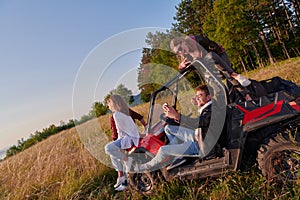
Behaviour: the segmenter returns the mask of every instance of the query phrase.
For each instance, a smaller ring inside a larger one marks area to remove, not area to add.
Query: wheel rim
[[[290,181],[297,181],[298,177],[299,179],[300,167],[300,151],[294,150],[286,150],[278,152],[277,152],[272,159],[272,161],[271,161],[274,167],[275,176],[276,174],[285,180]]]
[[[133,175],[133,179],[136,184],[138,190],[144,192],[150,191],[152,187],[152,182],[150,178],[147,174],[143,173],[136,173]]]

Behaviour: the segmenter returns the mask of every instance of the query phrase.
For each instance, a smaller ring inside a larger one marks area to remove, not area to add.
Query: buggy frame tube
[[[158,89],[152,93],[150,100],[150,110],[148,116],[147,133],[147,134],[151,133],[152,118],[155,102],[156,97],[158,93],[167,89],[168,89],[168,87],[182,79],[183,77],[193,69],[194,69],[191,63],[190,65],[186,67],[186,68],[182,70],[169,81],[162,86]],[[178,88],[176,88],[176,93],[178,90]]]

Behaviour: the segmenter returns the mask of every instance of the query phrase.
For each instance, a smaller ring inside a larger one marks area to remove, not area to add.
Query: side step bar
[[[210,176],[210,177],[217,176],[223,173],[228,170],[234,170],[235,167],[232,163],[232,159],[230,155],[230,151],[226,150],[225,149],[224,156],[225,157],[212,158],[214,159],[207,160],[203,160],[199,159],[193,163],[191,164],[182,166],[169,171],[163,170],[163,173],[167,179],[178,178],[193,179],[198,178],[202,178]]]

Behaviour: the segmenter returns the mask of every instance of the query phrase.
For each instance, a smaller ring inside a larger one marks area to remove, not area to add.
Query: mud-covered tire
[[[154,188],[155,188],[158,180],[156,180],[154,172],[145,172],[143,173],[129,173],[128,176],[128,181],[130,186],[135,190],[145,193],[152,193]]]
[[[284,182],[294,183],[299,180],[300,168],[300,142],[295,140],[291,135],[287,134],[278,134],[276,137],[269,139],[268,143],[262,146],[258,151],[258,155],[257,159],[259,166],[264,176],[266,176],[270,180]],[[299,132],[297,132],[298,137]]]

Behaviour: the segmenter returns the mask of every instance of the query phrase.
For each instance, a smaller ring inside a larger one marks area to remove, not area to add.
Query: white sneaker
[[[123,177],[118,177],[117,180],[116,185],[115,183],[114,188],[116,188],[120,186],[121,184],[125,183],[126,179],[125,176],[121,176]]]
[[[127,161],[124,161],[125,169],[126,172],[130,172],[131,167],[133,160],[134,159],[130,157],[129,156]]]
[[[123,184],[122,184],[118,187],[114,189],[117,191],[122,191],[127,188],[127,186]]]
[[[235,79],[244,87],[246,87],[250,85],[251,83],[252,82],[248,79],[244,77],[239,74],[238,75]]]

